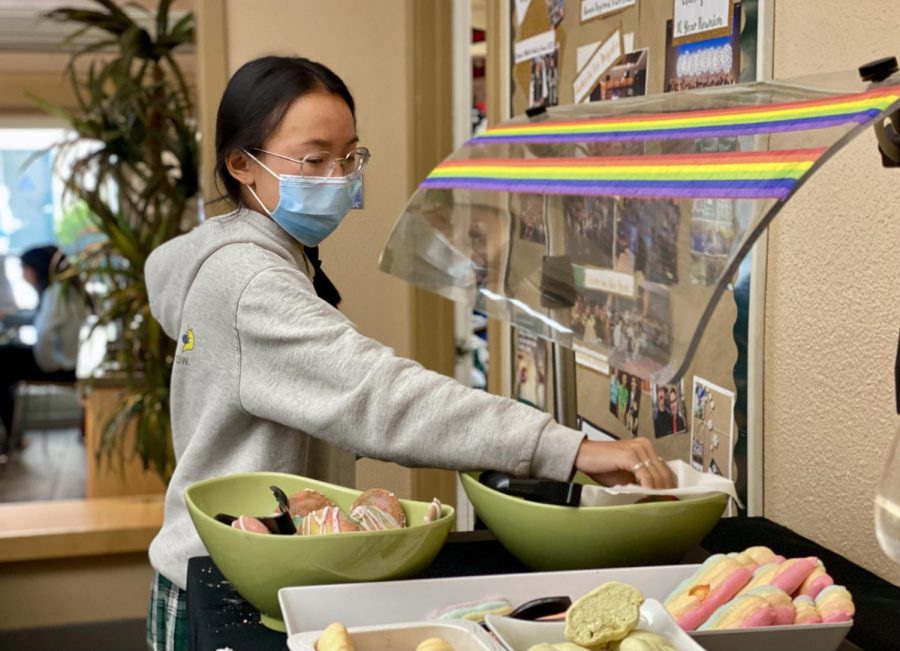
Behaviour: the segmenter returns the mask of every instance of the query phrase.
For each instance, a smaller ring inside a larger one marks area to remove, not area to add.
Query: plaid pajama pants
[[[186,593],[156,572],[151,587],[146,630],[148,651],[184,651],[187,647],[186,612]]]

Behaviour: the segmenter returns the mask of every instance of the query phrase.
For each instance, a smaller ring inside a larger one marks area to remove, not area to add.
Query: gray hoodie
[[[164,525],[150,546],[150,561],[156,570],[184,590],[188,557],[207,554],[187,514],[182,492],[195,481],[237,472],[277,470],[350,486],[354,485],[354,455],[390,460],[406,465],[466,469],[496,469],[512,473],[567,480],[583,435],[555,423],[548,415],[513,401],[473,390],[394,354],[392,350],[358,333],[346,318],[315,294],[302,248],[267,216],[244,209],[209,221],[153,251],[144,269],[152,314],[177,344],[171,384],[171,416],[177,465],[166,494]]]

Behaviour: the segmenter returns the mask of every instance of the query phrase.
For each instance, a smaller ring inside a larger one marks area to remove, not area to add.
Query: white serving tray
[[[356,651],[414,651],[419,643],[429,638],[440,637],[448,641],[455,651],[505,651],[501,645],[494,640],[476,623],[464,620],[441,622],[413,622],[364,627],[352,627],[348,629]],[[316,651],[315,644],[323,631],[318,630],[290,635],[288,639],[288,647],[290,651]]]
[[[538,643],[555,643],[564,641],[565,622],[535,622],[491,615],[487,615],[485,621],[489,629],[493,632],[508,651],[526,651]],[[704,651],[702,647],[683,631],[672,618],[659,601],[652,599],[646,599],[640,608],[640,618],[637,628],[658,634],[666,638],[676,651]]]
[[[511,574],[293,587],[279,589],[279,601],[288,635],[309,630],[321,630],[334,621],[340,621],[347,626],[371,626],[392,623],[427,620],[430,613],[447,605],[492,596],[506,597],[514,606],[539,597],[566,595],[574,599],[611,580],[626,582],[640,590],[648,598],[664,598],[684,579],[697,570],[698,565],[667,566]]]
[[[746,629],[735,629],[723,631],[695,631],[688,634],[694,639],[707,651],[836,651],[840,646],[852,626],[852,622],[839,623],[775,626]]]
[[[320,630],[337,620],[351,628],[427,620],[431,612],[447,605],[494,596],[505,597],[514,607],[535,598],[566,595],[574,600],[605,582],[613,580],[630,584],[642,592],[646,598],[662,601],[685,579],[695,572],[699,564],[528,573],[292,587],[279,589],[279,601],[288,634]],[[835,651],[853,624],[849,622],[838,624],[818,624],[689,633],[706,651]]]

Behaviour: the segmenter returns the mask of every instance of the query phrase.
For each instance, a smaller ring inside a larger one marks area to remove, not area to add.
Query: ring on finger
[[[630,470],[633,474],[637,473],[640,469],[646,467],[646,464],[643,462],[638,462],[632,466]]]

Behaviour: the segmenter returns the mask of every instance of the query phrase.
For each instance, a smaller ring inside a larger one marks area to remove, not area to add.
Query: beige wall
[[[371,149],[374,155],[364,181],[364,210],[352,213],[345,222],[320,248],[325,268],[344,296],[342,310],[364,333],[394,348],[401,355],[411,354],[410,286],[377,271],[378,255],[409,194],[410,157],[408,83],[406,51],[409,39],[405,1],[359,3],[348,0],[325,2],[285,2],[281,0],[226,1],[226,43],[229,76],[248,60],[267,54],[308,56],[332,68],[345,80],[357,103],[358,128],[362,143]]]
[[[874,538],[872,501],[892,437],[900,431],[894,405],[893,368],[900,317],[900,217],[900,169],[882,169],[873,134],[869,131],[841,152],[798,192],[770,229],[765,339],[765,515],[900,584],[900,569],[882,554]],[[832,70],[854,69],[866,61],[900,52],[900,14],[886,10],[892,3],[881,0],[863,0],[851,3],[840,0],[780,0],[775,6],[774,77],[781,78]]]

